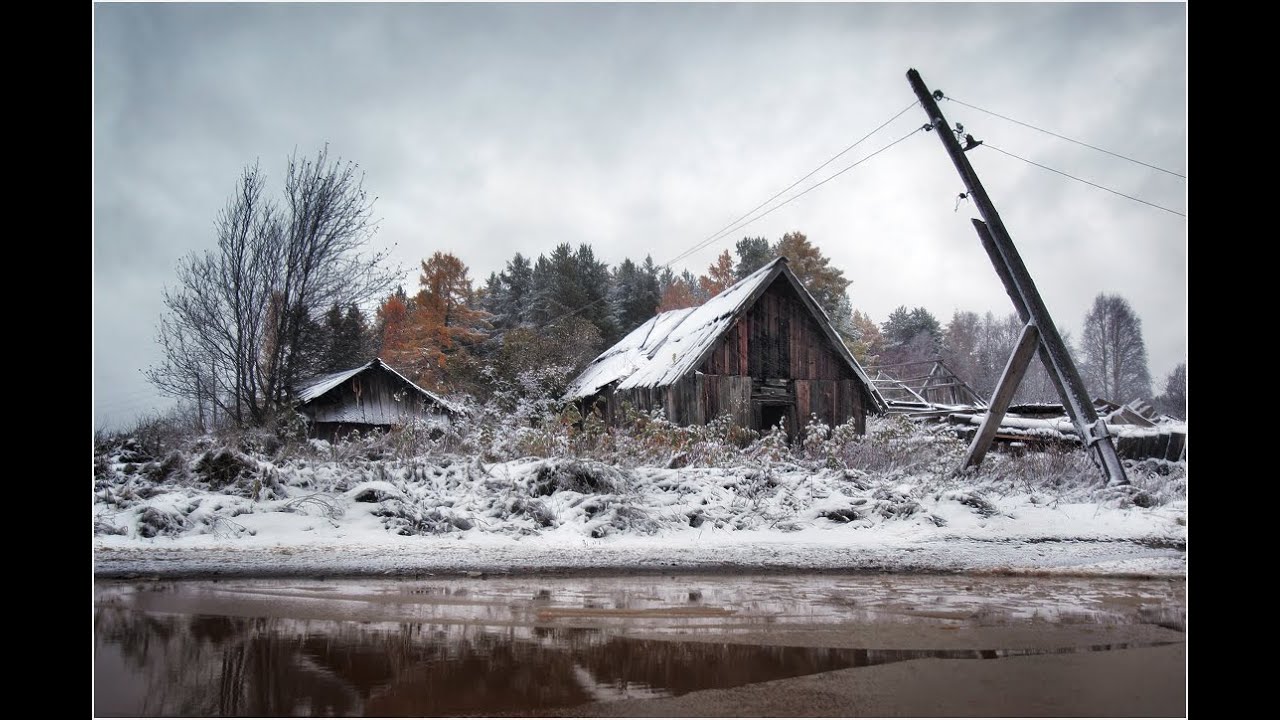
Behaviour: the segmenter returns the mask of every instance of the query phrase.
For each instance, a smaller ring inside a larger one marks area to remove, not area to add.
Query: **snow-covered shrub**
[[[923,510],[922,506],[914,497],[898,488],[881,485],[873,491],[872,496],[874,500],[874,510],[877,514],[886,519],[908,518]]]
[[[184,516],[176,512],[165,510],[152,506],[146,506],[138,513],[137,522],[137,532],[140,537],[147,538],[153,538],[159,536],[176,536],[186,529],[187,525]]]
[[[247,455],[273,456],[284,446],[284,442],[276,432],[274,427],[258,427],[254,428],[245,428],[230,434],[229,440],[233,440],[238,451]]]
[[[1003,452],[989,452],[979,472],[1005,491],[1045,492],[1056,496],[1068,490],[1101,485],[1104,481],[1089,456],[1078,447],[1055,445],[1038,450],[1013,453]]]
[[[557,492],[567,491],[588,494],[605,494],[621,492],[628,485],[626,479],[617,468],[594,461],[572,460],[574,461],[547,461],[538,468],[530,491],[530,495],[543,497],[552,495]]]
[[[866,515],[866,510],[854,507],[846,507],[822,511],[819,516],[838,523],[845,523],[863,519]]]
[[[109,513],[100,510],[94,513],[93,528],[93,535],[127,535],[127,529],[114,523],[114,517]]]
[[[769,467],[792,457],[792,449],[789,443],[788,434],[780,422],[752,444],[744,451],[744,455],[759,464]]]
[[[668,421],[660,409],[643,413],[624,407],[631,421],[608,427],[595,412],[581,418],[576,409],[537,414],[526,405],[514,410],[465,398],[466,418],[433,428],[428,423],[333,442],[290,442],[274,451],[254,433],[230,432],[193,438],[163,454],[151,454],[137,441],[123,436],[94,438],[94,535],[126,534],[153,538],[205,534],[231,541],[262,525],[232,519],[244,513],[283,512],[314,516],[317,533],[373,515],[390,533],[421,535],[489,533],[519,536],[555,531],[589,538],[694,530],[695,534],[742,530],[823,528],[856,533],[888,522],[940,526],[969,514],[998,523],[1016,514],[1016,504],[1092,503],[1137,511],[1153,508],[1185,523],[1185,511],[1170,513],[1162,507],[1186,501],[1186,462],[1126,461],[1131,486],[1108,487],[1085,452],[1075,447],[1012,453],[993,449],[980,469],[957,472],[966,448],[947,425],[914,423],[902,417],[870,417],[865,437],[852,422],[832,428],[813,417],[801,443],[792,443],[780,426],[762,435],[738,428],[725,415],[704,425],[680,426]]]
[[[451,514],[447,514],[440,508],[425,509],[409,503],[397,501],[381,506],[374,514],[382,518],[387,529],[397,534],[407,536],[444,534],[461,529]]]
[[[592,538],[600,538],[615,534],[648,535],[656,532],[661,526],[643,508],[636,505],[622,503],[611,507],[610,512],[604,520],[594,525],[589,533]]]
[[[160,483],[167,482],[180,482],[186,479],[189,474],[187,464],[187,456],[181,451],[176,449],[169,452],[162,461],[158,462],[153,461],[143,466],[142,471],[152,482]]]
[[[281,506],[282,511],[304,514],[314,514],[334,520],[341,518],[345,513],[344,507],[335,496],[320,492],[316,492],[290,499]]]
[[[522,515],[528,518],[538,527],[544,528],[555,527],[558,523],[554,513],[541,501],[537,499],[518,497],[510,503],[510,511],[512,515]]]
[[[954,490],[942,493],[939,499],[953,501],[969,507],[981,517],[990,517],[998,514],[999,510],[978,491],[974,490]]]
[[[310,421],[306,416],[295,410],[290,409],[280,413],[274,420],[274,429],[277,437],[284,445],[305,443],[309,431]]]
[[[404,496],[400,491],[388,482],[368,482],[362,483],[347,493],[354,503],[377,503],[400,499]]]
[[[805,460],[827,462],[829,455],[828,450],[829,442],[832,432],[832,428],[815,414],[811,414],[806,425],[802,446],[802,450]]]
[[[947,476],[959,467],[965,448],[965,444],[944,428],[921,425],[912,422],[903,415],[867,419],[867,433],[864,437],[848,440],[838,448],[832,448],[834,461],[846,468],[855,468],[870,473],[896,477],[919,475]]]
[[[223,489],[234,484],[243,479],[252,478],[257,474],[257,463],[246,454],[234,449],[224,447],[214,451],[206,452],[195,462],[194,471],[197,478],[205,482],[213,489]]]
[[[692,441],[688,446],[686,464],[702,467],[722,467],[731,466],[739,462],[743,456],[742,449],[759,440],[759,434],[736,426],[728,414],[722,414],[703,426],[695,426],[691,428]]]

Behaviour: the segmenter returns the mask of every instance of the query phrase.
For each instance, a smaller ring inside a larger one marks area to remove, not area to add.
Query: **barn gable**
[[[311,420],[314,434],[321,437],[335,437],[353,430],[383,429],[425,418],[456,415],[460,410],[444,399],[418,386],[393,369],[378,357],[363,366],[315,378],[296,389],[297,409]]]
[[[822,309],[790,270],[785,258],[779,258],[730,287],[700,307],[663,313],[648,321],[598,357],[571,384],[566,399],[585,402],[596,398],[605,399],[605,413],[613,418],[624,400],[641,409],[665,408],[669,419],[684,424],[701,423],[728,412],[739,425],[760,429],[782,420],[793,433],[814,413],[833,426],[855,418],[861,428],[866,410],[881,411],[884,405],[868,377],[841,340]]]

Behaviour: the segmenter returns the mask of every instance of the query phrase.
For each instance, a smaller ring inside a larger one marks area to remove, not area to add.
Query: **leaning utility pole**
[[[985,454],[1006,411],[1013,394],[1031,360],[1030,343],[1036,340],[1040,355],[1059,392],[1060,397],[1083,442],[1112,485],[1128,484],[1125,471],[1109,435],[1105,421],[1099,419],[1075,365],[1026,267],[994,206],[964,153],[980,144],[969,136],[963,149],[935,101],[943,97],[941,90],[931,94],[916,69],[908,69],[907,78],[963,181],[968,193],[985,220],[985,224],[973,223],[1020,316],[1027,325],[998,385],[983,423],[970,446],[965,466],[976,466]]]

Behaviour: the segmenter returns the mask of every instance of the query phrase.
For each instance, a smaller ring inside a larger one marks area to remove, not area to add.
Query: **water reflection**
[[[1153,623],[1179,629],[1185,626],[1185,592],[1180,584],[936,578],[830,577],[797,576],[784,578],[606,578],[553,580],[522,579],[413,581],[104,583],[95,587],[94,638],[94,713],[100,716],[436,716],[534,714],[598,700],[657,697],[918,658],[994,658],[1046,652],[1019,649],[899,650],[834,649],[649,639],[628,636],[697,630],[731,635],[790,624],[869,620],[923,624],[946,628],[1035,620],[1064,624]],[[1119,649],[1123,644],[1049,651],[1070,652]]]
[[[519,714],[607,699],[653,697],[713,688],[723,688],[826,671],[928,657],[981,659],[1045,652],[1026,650],[899,650],[825,649],[632,639],[593,628],[485,628],[480,626],[409,623],[366,623],[195,615],[158,615],[108,603],[95,611],[95,716],[441,716]],[[1119,649],[1122,645],[1067,648],[1055,652]]]

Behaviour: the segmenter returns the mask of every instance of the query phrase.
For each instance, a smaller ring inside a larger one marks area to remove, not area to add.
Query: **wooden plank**
[[[848,388],[845,382],[838,380],[833,381],[835,392],[835,405],[831,424],[833,428],[844,423],[848,417]]]
[[[865,395],[866,391],[860,383],[855,386],[855,391],[853,395],[853,415],[856,419],[857,423],[857,430],[859,434],[865,434],[866,430],[866,409],[868,401]]]
[[[802,418],[802,423],[806,422],[811,412],[811,391],[812,381],[803,379],[796,379],[795,384],[796,410],[798,417]]]
[[[726,376],[719,381],[718,388],[718,401],[722,412],[728,411],[733,414],[732,403],[732,376]]]
[[[1007,364],[993,395],[984,419],[969,446],[963,467],[975,467],[979,465],[990,447],[995,434],[1003,420],[1008,407],[1036,352],[1040,336],[1037,327],[1032,323],[1028,323],[1023,329],[1018,343]]]

